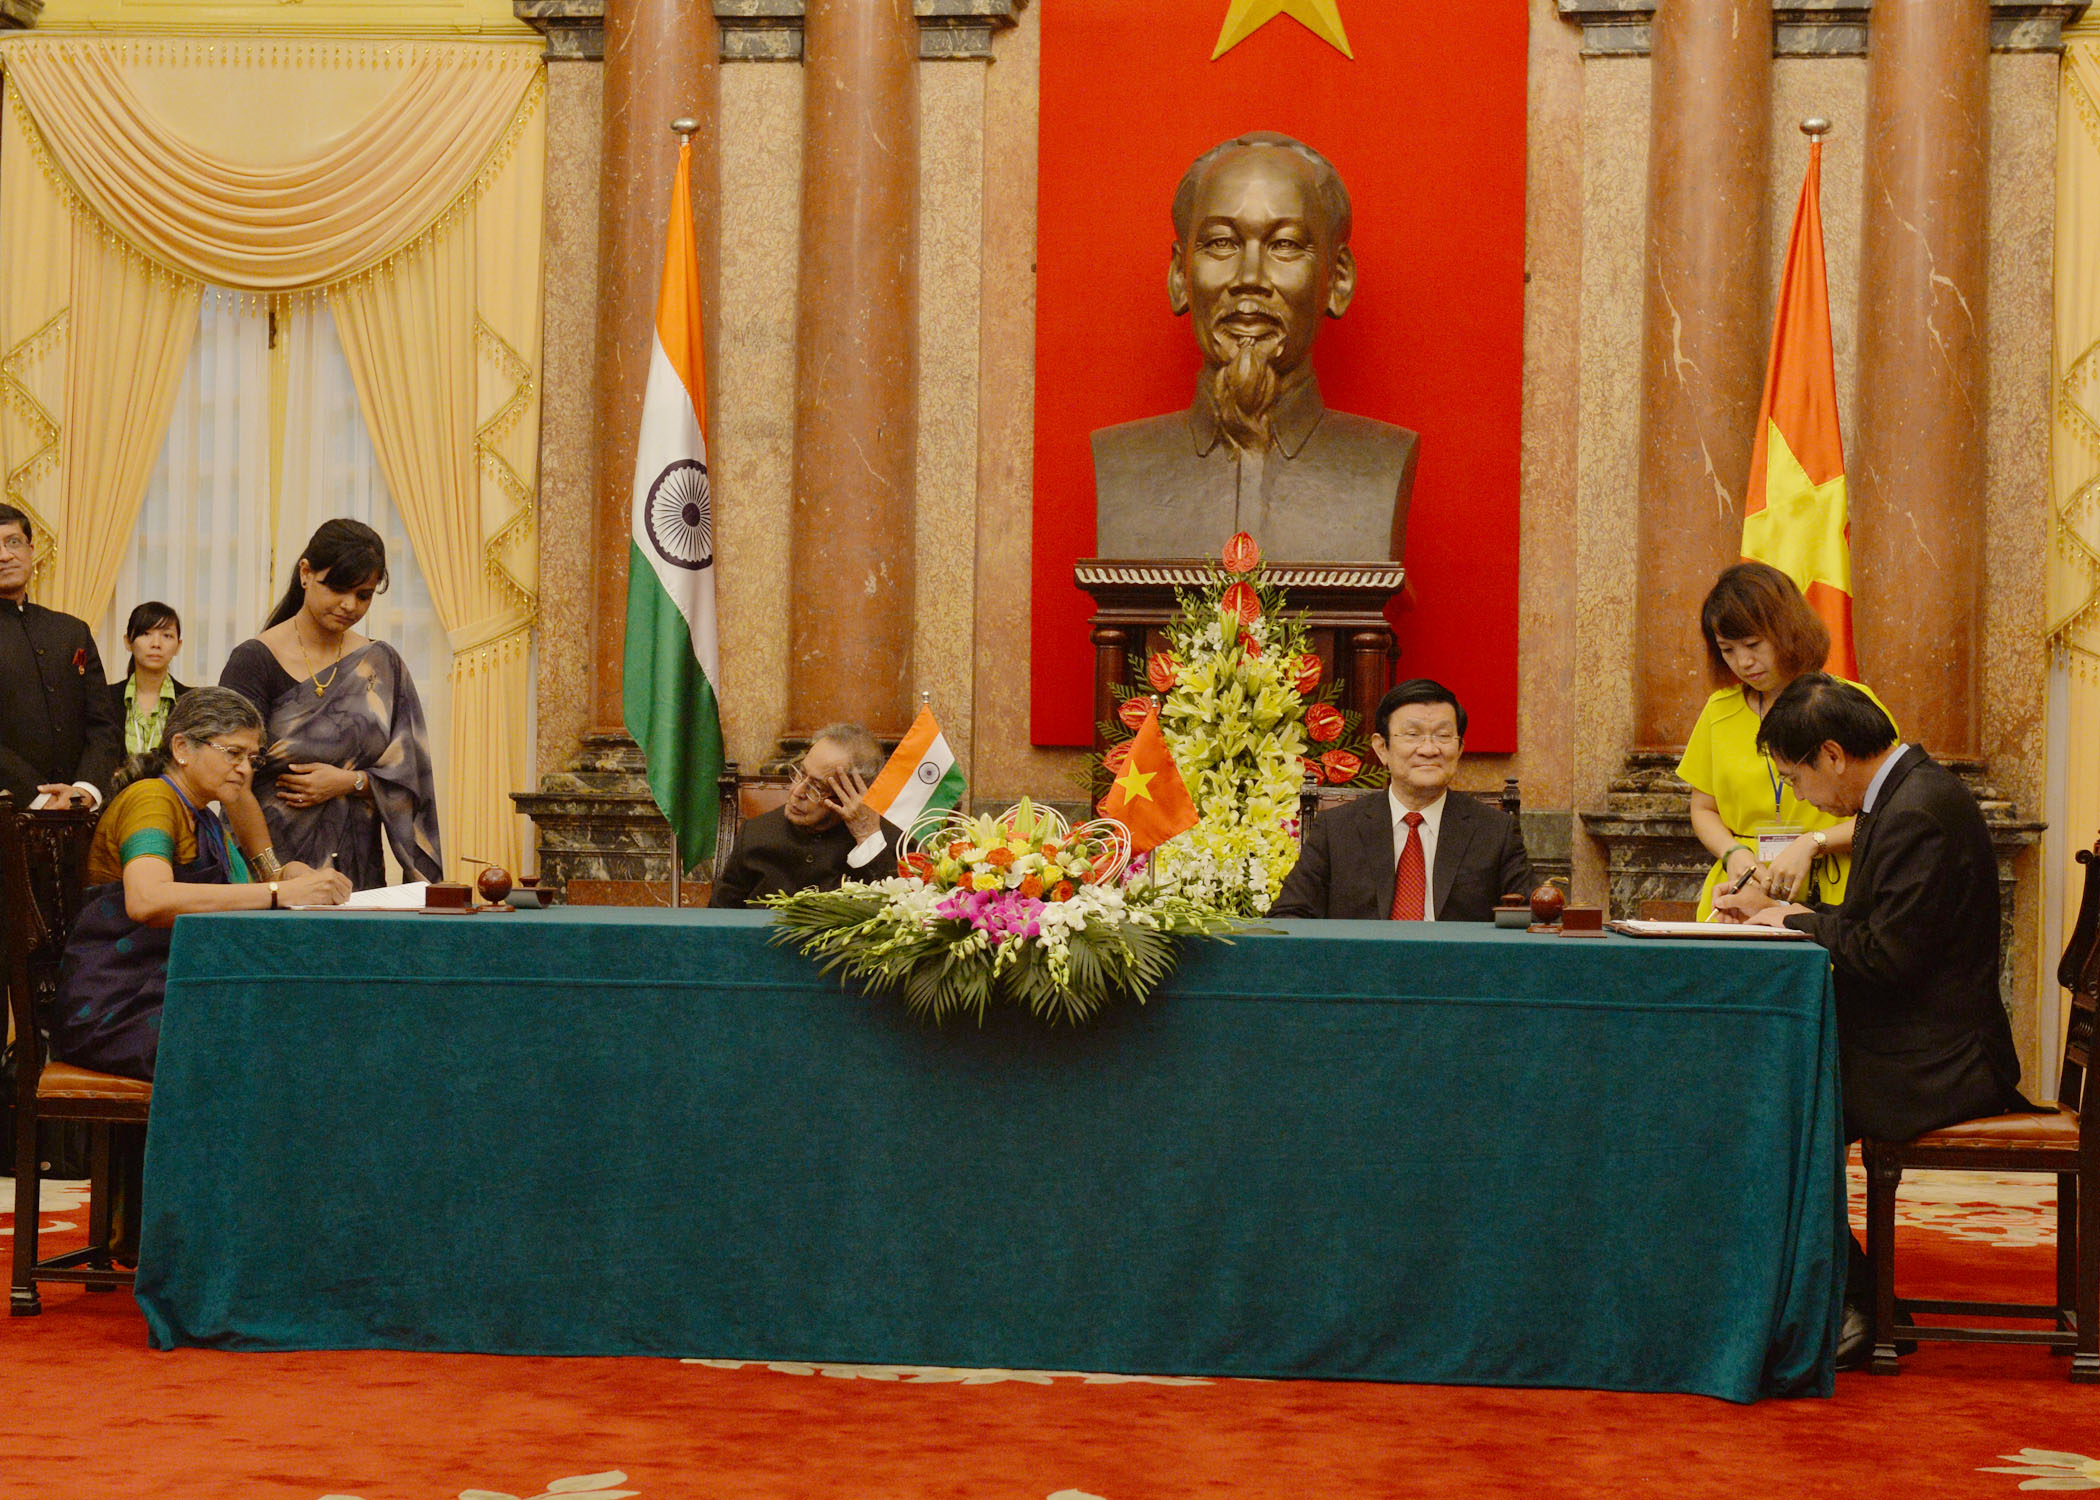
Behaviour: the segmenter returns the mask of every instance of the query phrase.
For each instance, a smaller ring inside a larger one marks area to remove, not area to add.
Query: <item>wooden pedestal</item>
[[[1328,681],[1338,677],[1343,685],[1338,706],[1358,713],[1367,724],[1390,683],[1397,654],[1393,633],[1383,615],[1388,602],[1405,589],[1405,571],[1399,562],[1270,564],[1265,579],[1284,590],[1287,610],[1304,614],[1313,648],[1321,659]],[[1075,563],[1075,583],[1095,600],[1090,636],[1095,652],[1093,715],[1096,753],[1105,749],[1099,723],[1114,718],[1118,705],[1115,688],[1132,686],[1132,655],[1142,661],[1166,646],[1166,627],[1177,609],[1176,590],[1192,591],[1208,581],[1211,563],[1200,559],[1123,560],[1091,559]]]

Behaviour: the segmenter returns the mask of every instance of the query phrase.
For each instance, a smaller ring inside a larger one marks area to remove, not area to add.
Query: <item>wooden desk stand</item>
[[[1397,650],[1393,633],[1383,614],[1389,602],[1406,589],[1406,574],[1399,562],[1272,564],[1265,578],[1284,590],[1288,610],[1302,612],[1328,681],[1338,675],[1344,686],[1338,706],[1360,714],[1366,725],[1391,681]],[[1141,673],[1143,660],[1166,647],[1166,627],[1177,609],[1176,590],[1191,591],[1205,584],[1211,564],[1203,559],[1116,560],[1091,558],[1074,564],[1075,583],[1095,600],[1090,638],[1095,650],[1093,714],[1097,754],[1106,748],[1099,725],[1114,718],[1118,705],[1115,688],[1133,686],[1132,657]]]

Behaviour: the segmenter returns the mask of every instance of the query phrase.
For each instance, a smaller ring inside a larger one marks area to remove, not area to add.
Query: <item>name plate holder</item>
[[[1399,651],[1384,612],[1396,596],[1409,608],[1413,597],[1401,562],[1380,562],[1269,564],[1265,577],[1284,591],[1287,610],[1303,614],[1326,680],[1340,680],[1344,686],[1337,704],[1368,721],[1391,682]],[[1143,662],[1166,645],[1166,628],[1177,608],[1176,591],[1193,591],[1207,582],[1213,562],[1195,559],[1085,559],[1074,564],[1074,582],[1094,600],[1090,637],[1095,653],[1093,716],[1097,754],[1107,748],[1099,725],[1116,717],[1116,691],[1141,681]],[[1140,676],[1133,679],[1133,656]]]

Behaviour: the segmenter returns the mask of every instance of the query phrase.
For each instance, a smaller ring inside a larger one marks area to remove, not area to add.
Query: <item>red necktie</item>
[[[1409,811],[1402,818],[1408,828],[1407,838],[1399,859],[1390,919],[1397,921],[1420,921],[1424,919],[1426,886],[1424,853],[1419,831],[1424,816],[1419,812]]]

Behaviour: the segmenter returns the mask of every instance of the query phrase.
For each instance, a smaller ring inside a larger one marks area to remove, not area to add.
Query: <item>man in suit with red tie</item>
[[[1451,690],[1425,677],[1391,688],[1379,705],[1369,744],[1392,776],[1386,795],[1366,795],[1315,819],[1303,837],[1301,855],[1268,914],[1276,917],[1424,921],[1489,921],[1501,895],[1528,892],[1532,882],[1530,864],[1515,819],[1465,793],[1449,795],[1449,786],[1463,753],[1467,715]]]

